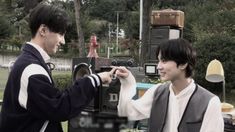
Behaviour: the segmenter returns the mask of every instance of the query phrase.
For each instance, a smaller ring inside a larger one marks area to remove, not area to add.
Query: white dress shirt
[[[132,100],[132,98],[136,93],[136,83],[134,78],[132,74],[130,73],[128,77],[125,79],[120,79],[121,83],[121,86],[119,98],[118,111],[119,116],[127,116],[129,120],[139,120],[149,118],[152,106],[152,103],[155,90],[157,89],[160,84],[158,84],[148,89],[143,96],[136,100]],[[189,99],[195,89],[196,86],[193,80],[188,86],[177,95],[175,95],[172,89],[172,85],[171,84],[169,88],[170,92],[168,108],[168,114],[164,128],[164,132],[178,132],[177,128],[178,126]],[[206,111],[204,117],[200,131],[201,132],[223,132],[224,130],[224,124],[221,109],[220,101],[218,97],[214,96],[210,100]]]
[[[45,62],[49,62],[50,58],[50,57],[40,46],[30,42],[28,42],[26,43],[32,46],[36,49],[38,50]]]

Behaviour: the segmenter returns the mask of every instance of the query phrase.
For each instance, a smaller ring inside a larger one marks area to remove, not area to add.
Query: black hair
[[[161,54],[161,58],[159,59],[167,60],[165,61],[170,60],[176,62],[177,66],[181,65],[182,64],[188,64],[186,68],[186,77],[190,77],[194,74],[193,73],[195,67],[196,61],[196,53],[195,49],[194,49],[189,41],[188,41],[184,39],[180,38],[178,39],[173,39],[165,41],[161,43],[160,44],[157,49],[156,54],[158,56],[160,52]]]
[[[66,31],[71,22],[70,23],[69,17],[66,12],[58,7],[50,5],[44,4],[39,4],[34,8],[30,14],[29,19],[29,26],[31,30],[32,36],[33,37],[35,37],[37,31],[41,24],[42,24],[46,25],[49,29],[51,31],[56,33],[65,34]]]

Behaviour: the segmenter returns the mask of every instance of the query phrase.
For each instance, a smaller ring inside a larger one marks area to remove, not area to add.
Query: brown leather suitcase
[[[151,25],[154,26],[173,26],[183,28],[184,26],[184,12],[179,10],[167,9],[163,9],[165,10],[153,10],[151,16]]]

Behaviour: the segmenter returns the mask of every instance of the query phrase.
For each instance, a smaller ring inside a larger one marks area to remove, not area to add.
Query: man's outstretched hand
[[[115,75],[116,67],[112,67],[112,70],[108,72],[101,72],[97,74],[99,75],[101,79],[103,84],[107,84],[111,83],[112,80],[114,75]]]

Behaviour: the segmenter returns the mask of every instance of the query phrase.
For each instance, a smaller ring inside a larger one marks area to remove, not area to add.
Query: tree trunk
[[[142,41],[140,61],[140,65],[143,65],[146,61],[147,60],[148,60],[149,53],[148,52],[149,42],[150,24],[150,20],[151,10],[152,0],[143,0],[143,24],[142,37]]]
[[[78,40],[79,56],[80,57],[85,57],[85,48],[84,37],[83,32],[81,26],[81,20],[80,16],[81,10],[81,5],[80,0],[74,0],[75,14],[76,24],[77,30]]]

